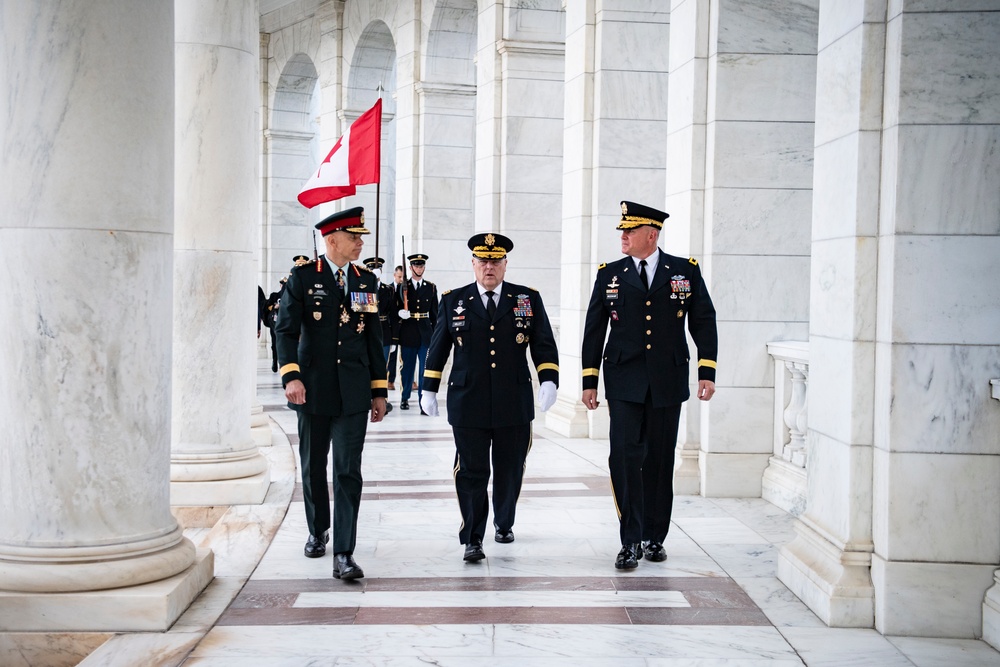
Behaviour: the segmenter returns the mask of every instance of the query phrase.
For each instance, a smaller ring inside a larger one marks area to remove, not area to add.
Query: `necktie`
[[[640,264],[640,277],[643,284],[647,292],[649,287],[648,283],[648,279],[646,269],[647,264],[646,260],[641,260],[639,264]]]
[[[338,269],[336,273],[336,281],[338,286],[343,294],[345,287],[345,275],[343,270]]]
[[[487,304],[487,312],[490,319],[492,321],[495,315],[497,308],[493,298],[495,293],[492,291],[485,292],[488,299]]]

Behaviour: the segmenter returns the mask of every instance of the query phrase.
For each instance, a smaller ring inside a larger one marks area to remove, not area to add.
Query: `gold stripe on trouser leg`
[[[621,520],[622,516],[619,506],[617,502],[617,496],[614,488],[613,479],[609,478],[609,482],[611,487],[613,500],[614,502],[617,514],[619,520]]]

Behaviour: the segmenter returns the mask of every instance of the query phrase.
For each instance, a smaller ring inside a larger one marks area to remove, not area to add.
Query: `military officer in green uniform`
[[[308,558],[325,555],[331,521],[326,472],[328,454],[332,451],[334,505],[333,528],[333,576],[339,579],[356,579],[365,576],[353,557],[356,541],[358,513],[362,489],[361,462],[369,412],[372,423],[384,418],[387,392],[381,326],[378,317],[378,279],[370,271],[351,262],[359,257],[365,233],[363,208],[355,207],[328,217],[316,225],[325,240],[325,256],[293,268],[282,297],[276,329],[280,373],[289,407],[297,411],[304,500],[309,536],[303,551]]]
[[[698,398],[707,401],[713,396],[718,344],[715,309],[696,260],[669,255],[658,249],[659,233],[668,214],[633,202],[621,201],[621,250],[627,257],[599,267],[587,312],[582,346],[583,402],[588,409],[596,409],[599,373],[602,365],[610,419],[610,474],[620,522],[621,549],[614,564],[617,569],[633,569],[644,556],[655,563],[667,559],[663,544],[669,529],[673,498],[672,478],[681,404],[689,398],[689,352],[685,331],[685,323],[698,350]]]
[[[526,458],[531,445],[534,405],[531,376],[527,360],[529,349],[540,384],[538,395],[540,410],[547,411],[555,401],[558,382],[558,349],[539,291],[504,281],[508,254],[514,246],[510,238],[494,233],[475,234],[469,241],[475,282],[443,294],[438,310],[439,321],[433,332],[424,373],[424,392],[420,407],[431,416],[438,416],[437,392],[442,381],[442,371],[453,352],[453,363],[448,380],[447,410],[456,445],[454,476],[462,518],[459,539],[465,547],[464,560],[472,563],[485,557],[482,545],[489,509],[487,490],[492,466],[495,542],[512,543],[516,503],[520,493]]]

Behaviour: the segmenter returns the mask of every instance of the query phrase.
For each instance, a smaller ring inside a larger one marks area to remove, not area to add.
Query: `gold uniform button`
[[[646,315],[646,321],[651,320],[651,315]]]
[[[496,364],[495,362],[491,364],[492,369],[493,368],[496,368]]]
[[[338,365],[339,363],[340,365],[341,361],[339,358],[337,361]]]
[[[496,328],[492,325],[490,327],[491,332],[492,331]]]
[[[649,306],[651,305],[651,301],[647,301],[645,305]]]
[[[646,330],[646,334],[649,335],[651,335],[651,330]]]
[[[491,343],[494,343],[495,342],[495,338],[491,337],[490,340]]]
[[[649,344],[647,344],[646,347],[647,351],[649,349],[651,349],[651,345]]]
[[[496,354],[495,350],[491,350],[490,352],[491,356],[495,355]]]

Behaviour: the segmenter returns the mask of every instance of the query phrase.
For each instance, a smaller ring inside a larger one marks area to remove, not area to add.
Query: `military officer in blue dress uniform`
[[[371,257],[363,260],[364,265],[378,277],[379,281],[378,295],[379,301],[379,320],[381,325],[384,354],[388,360],[397,349],[398,341],[399,318],[395,302],[395,289],[394,285],[385,284],[382,280],[382,268],[384,264],[384,259],[380,257]],[[393,410],[392,404],[387,401],[387,414]],[[391,362],[387,361],[387,380],[389,373],[389,367]]]
[[[668,214],[642,205],[622,200],[620,222],[622,259],[599,267],[586,317],[582,348],[583,402],[588,409],[596,409],[599,373],[602,365],[610,419],[610,474],[620,522],[621,549],[614,564],[617,569],[634,569],[643,556],[656,563],[668,557],[663,546],[669,528],[673,498],[673,468],[681,404],[689,398],[689,352],[685,331],[685,323],[698,350],[698,399],[708,401],[714,393],[718,342],[715,310],[696,260],[669,255],[658,249],[659,233]]]
[[[454,354],[447,389],[448,419],[453,428],[456,450],[454,477],[462,518],[459,539],[465,547],[464,560],[473,563],[485,557],[482,545],[489,509],[487,487],[493,467],[493,503],[495,542],[512,543],[516,504],[532,439],[531,424],[534,417],[534,402],[527,356],[529,349],[539,380],[539,406],[545,412],[555,402],[558,379],[558,349],[539,291],[505,281],[506,259],[514,244],[508,237],[494,233],[475,234],[469,241],[476,282],[444,293],[438,308],[439,320],[432,337],[424,373],[424,396],[420,406],[433,417],[438,414],[437,394],[446,362]]]
[[[328,454],[332,451],[334,505],[333,528],[333,576],[339,579],[356,579],[365,576],[353,557],[356,541],[358,513],[362,490],[361,462],[369,412],[372,423],[384,418],[387,392],[381,327],[378,317],[378,280],[372,272],[353,263],[359,257],[365,233],[363,208],[355,207],[328,217],[316,225],[323,235],[326,253],[317,260],[293,268],[282,297],[276,329],[281,378],[290,407],[297,411],[303,493],[309,536],[303,551],[308,558],[325,555],[331,521],[326,472]]]
[[[418,402],[423,390],[423,379],[426,356],[437,314],[438,295],[436,285],[423,278],[428,254],[418,253],[407,256],[411,272],[410,279],[400,285],[397,295],[397,304],[401,321],[399,331],[400,354],[402,361],[400,376],[402,386],[401,393],[400,409],[405,410],[409,409],[409,399],[412,392],[415,371],[419,364],[419,371],[416,376],[418,393]]]

